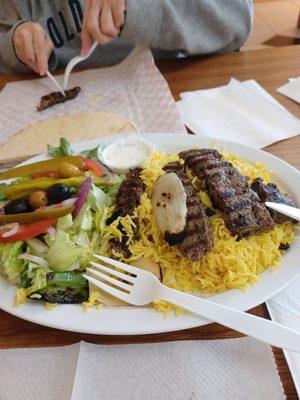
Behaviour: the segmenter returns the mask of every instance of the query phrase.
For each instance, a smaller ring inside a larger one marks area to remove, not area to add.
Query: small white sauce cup
[[[98,148],[97,155],[100,162],[113,172],[120,174],[125,174],[130,170],[141,166],[146,159],[150,157],[155,148],[153,143],[141,134],[132,134],[127,134],[117,135],[109,137],[102,142]],[[134,157],[130,157],[130,155],[134,155]]]

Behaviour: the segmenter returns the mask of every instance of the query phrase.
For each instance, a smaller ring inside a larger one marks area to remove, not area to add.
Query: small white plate
[[[72,331],[96,334],[127,335],[157,333],[180,330],[205,325],[211,321],[192,315],[181,315],[177,317],[171,313],[166,317],[151,308],[141,307],[135,307],[92,309],[85,313],[80,305],[61,305],[50,311],[46,311],[42,304],[38,302],[30,301],[18,307],[13,307],[13,302],[16,288],[8,283],[4,278],[0,276],[0,307],[7,312],[26,320],[50,327]],[[263,151],[258,150],[239,144],[209,138],[190,135],[157,134],[145,135],[154,143],[157,150],[161,150],[171,153],[177,152],[197,146],[204,147],[225,148],[228,152],[235,153],[251,162],[261,162],[274,172],[274,182],[280,181],[299,207],[300,203],[300,179],[300,172],[285,162]],[[284,257],[281,262],[282,267],[276,271],[263,273],[259,282],[244,292],[237,290],[231,290],[221,293],[208,295],[211,300],[242,310],[248,310],[262,303],[276,294],[283,289],[299,275],[300,242],[298,233],[296,240]],[[100,139],[73,145],[74,151],[82,151],[96,146],[101,143]],[[45,154],[34,158],[30,162],[46,159]]]

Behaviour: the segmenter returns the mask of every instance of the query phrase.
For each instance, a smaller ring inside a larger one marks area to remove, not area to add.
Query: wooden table
[[[289,77],[298,76],[300,68],[300,46],[285,47],[263,50],[227,54],[202,58],[184,59],[160,62],[159,67],[168,82],[174,96],[177,100],[179,92],[222,85],[227,83],[232,76],[240,80],[255,79],[287,108],[298,117],[300,117],[300,109],[297,104],[276,93],[275,89],[286,82]],[[105,344],[152,342],[158,342],[170,340],[189,340],[233,338],[241,336],[233,331],[217,324],[211,324],[203,327],[177,332],[152,335],[123,337],[80,334],[67,332],[44,327],[18,319],[0,310],[0,348],[50,346],[65,345],[84,340],[89,342]],[[300,136],[268,147],[267,151],[287,161],[291,164],[300,169]],[[278,369],[288,399],[298,399],[295,388],[283,354],[281,350],[274,349]],[[8,82],[15,80],[23,80],[24,76],[0,76],[0,90]],[[265,305],[261,305],[250,311],[254,314],[268,318],[268,313]],[[28,79],[32,79],[31,75]]]

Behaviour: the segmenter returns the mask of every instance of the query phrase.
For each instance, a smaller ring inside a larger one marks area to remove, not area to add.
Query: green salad
[[[67,141],[62,138],[59,147],[47,146],[51,159],[30,164],[0,173],[1,184],[0,189],[0,272],[11,283],[17,285],[17,303],[23,302],[28,298],[44,301],[48,303],[81,303],[87,300],[89,295],[88,284],[82,275],[89,263],[92,254],[99,251],[107,220],[112,214],[112,205],[122,180],[123,176],[107,172],[97,160],[96,148],[76,155]]]

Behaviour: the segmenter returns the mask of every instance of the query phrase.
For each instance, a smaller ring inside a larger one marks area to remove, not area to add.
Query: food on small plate
[[[65,95],[58,91],[59,92],[53,92],[49,94],[42,97],[40,102],[37,107],[37,111],[41,112],[42,111],[50,107],[52,107],[56,105],[73,99],[76,98],[79,93],[81,89],[80,87],[74,87],[74,88],[66,90],[65,91]]]
[[[0,174],[0,180],[11,179],[0,184],[0,272],[10,282],[17,285],[16,305],[28,300],[62,304],[83,303],[87,307],[92,305],[127,306],[127,304],[111,297],[89,285],[83,276],[95,253],[121,260],[152,273],[166,285],[188,292],[218,292],[230,289],[245,289],[256,282],[263,271],[279,263],[282,257],[293,243],[295,227],[294,222],[269,211],[263,203],[268,200],[292,204],[287,194],[270,182],[270,173],[265,167],[242,160],[238,156],[214,149],[193,149],[170,155],[155,150],[139,166],[128,171],[125,175],[106,171],[98,160],[99,148],[93,148],[76,155],[70,144],[62,137],[59,148],[48,146],[51,159],[12,169]],[[154,302],[153,306],[160,311],[165,312],[171,307],[162,302]]]

